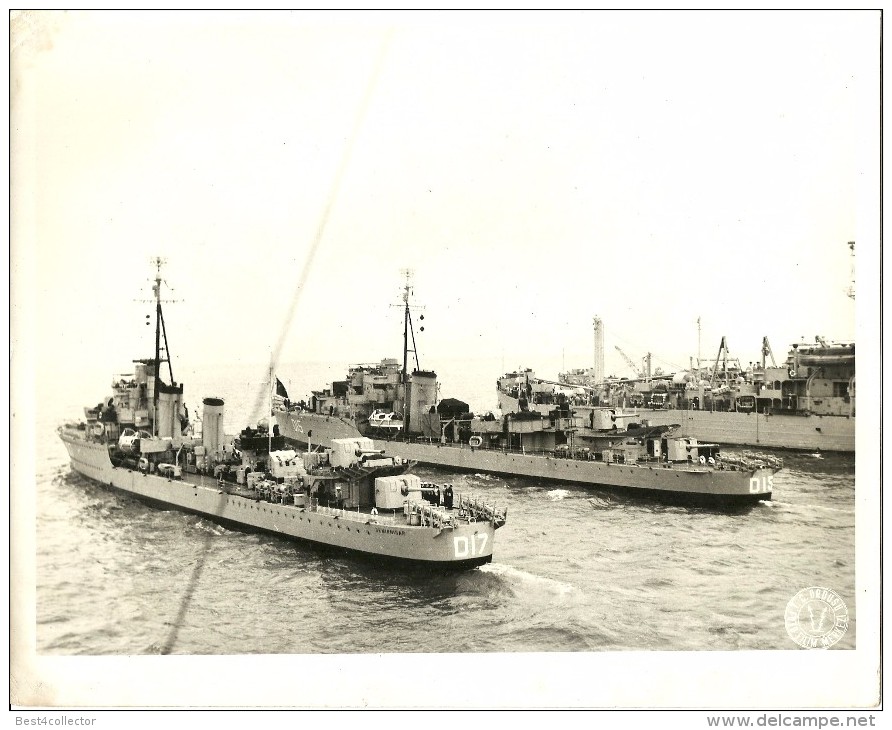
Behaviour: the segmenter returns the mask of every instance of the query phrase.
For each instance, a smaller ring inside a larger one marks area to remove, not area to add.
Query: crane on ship
[[[644,376],[642,372],[638,368],[634,360],[625,353],[619,346],[615,346],[615,348],[623,358],[628,365],[633,371],[637,378],[643,378]]]
[[[774,356],[767,336],[763,336],[762,347],[761,351],[762,359],[762,368],[764,372],[766,365],[766,357],[770,356],[772,365],[772,367],[776,367]]]
[[[642,368],[639,369],[634,360],[625,353],[619,346],[615,346],[615,348],[633,371],[637,378],[646,382],[650,382],[652,375],[651,368],[652,354],[648,353],[642,360]],[[658,367],[657,374],[659,376],[662,372]]]
[[[710,387],[714,389],[718,372],[718,367],[720,359],[722,359],[725,382],[727,382],[728,376],[728,358],[729,354],[725,335],[722,337],[717,356],[711,372]],[[724,359],[722,357],[724,353]]]

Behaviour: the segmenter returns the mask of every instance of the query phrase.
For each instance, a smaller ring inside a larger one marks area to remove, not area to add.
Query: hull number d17
[[[454,552],[456,558],[470,557],[484,555],[484,551],[488,540],[488,535],[485,533],[477,533],[471,536],[454,536]]]

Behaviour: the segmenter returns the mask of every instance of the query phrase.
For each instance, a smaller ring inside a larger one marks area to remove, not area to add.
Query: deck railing
[[[611,462],[597,457],[598,453],[583,447],[568,450],[501,446],[493,447],[484,445],[472,446],[463,442],[452,442],[442,443],[437,440],[418,437],[408,437],[402,441],[406,443],[476,451],[492,452],[532,456],[539,456],[578,461],[593,461],[605,464],[622,464],[628,466],[651,466],[656,465],[698,467],[702,465],[696,461],[667,462],[657,456],[641,456],[634,460],[628,460],[616,449]],[[740,456],[722,456],[716,464],[710,464],[708,468],[720,468],[730,470],[748,470],[765,467],[779,469],[783,467],[783,459],[766,455],[755,455],[748,452]]]

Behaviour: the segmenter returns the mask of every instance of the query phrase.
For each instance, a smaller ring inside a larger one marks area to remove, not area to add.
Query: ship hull
[[[854,453],[856,437],[855,419],[841,416],[758,414],[754,413],[720,412],[668,409],[664,410],[642,410],[639,415],[651,425],[663,425],[680,424],[678,435],[730,445],[776,448],[796,450],[815,450]]]
[[[296,445],[302,448],[309,446],[319,445],[325,448],[330,447],[333,439],[358,437],[362,435],[353,420],[336,416],[328,416],[305,411],[293,411],[277,410],[274,415],[281,434],[289,444]]]
[[[459,524],[453,529],[408,525],[386,515],[376,516],[324,508],[315,511],[291,505],[268,502],[229,493],[220,489],[215,479],[193,475],[180,481],[112,465],[106,445],[66,435],[63,431],[61,437],[70,455],[72,469],[89,479],[150,504],[196,514],[240,531],[263,532],[372,560],[378,563],[391,563],[449,570],[469,569],[491,561],[495,527],[488,523]]]
[[[389,441],[376,441],[376,447],[385,449],[387,454],[434,466],[466,471],[483,472],[542,479],[632,493],[648,498],[657,497],[666,502],[711,505],[746,505],[771,499],[774,469],[735,470],[705,467],[620,464],[498,451],[467,446]]]

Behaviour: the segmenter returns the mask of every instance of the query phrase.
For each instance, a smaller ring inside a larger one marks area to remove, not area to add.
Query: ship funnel
[[[208,454],[216,454],[225,444],[224,423],[224,401],[219,398],[208,397],[203,399],[202,432],[202,442]]]
[[[408,425],[407,432],[415,434],[423,434],[423,416],[429,413],[431,407],[436,405],[437,377],[435,372],[415,370],[411,375],[408,386]]]

